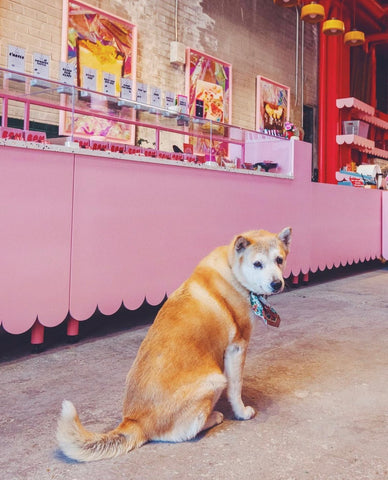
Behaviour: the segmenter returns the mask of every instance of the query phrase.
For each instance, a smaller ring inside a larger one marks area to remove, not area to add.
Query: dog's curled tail
[[[59,446],[65,455],[72,459],[80,461],[91,461],[115,457],[128,452],[144,444],[147,440],[141,428],[136,421],[129,420],[125,420],[115,429],[109,432],[101,434],[90,432],[84,428],[80,421],[76,410],[71,401],[64,400],[62,406],[62,411],[58,422],[57,435],[57,439]]]

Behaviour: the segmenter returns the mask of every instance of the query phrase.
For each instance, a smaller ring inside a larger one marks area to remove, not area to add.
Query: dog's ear
[[[234,248],[237,254],[242,252],[250,245],[250,241],[248,239],[241,235],[240,235],[236,237],[234,245]]]
[[[291,234],[292,230],[291,227],[285,227],[278,235],[278,237],[287,248],[288,249],[291,242]]]

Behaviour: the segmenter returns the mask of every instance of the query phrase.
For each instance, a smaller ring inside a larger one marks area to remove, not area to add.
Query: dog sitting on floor
[[[141,345],[133,365],[127,376],[122,421],[118,427],[107,433],[99,434],[90,432],[83,427],[73,404],[69,401],[63,401],[61,416],[58,423],[57,438],[60,447],[67,457],[80,461],[89,461],[114,457],[127,452],[153,439],[176,442],[192,439],[200,432],[223,422],[223,414],[213,410],[221,394],[225,389],[235,417],[242,420],[252,419],[256,411],[250,406],[245,406],[241,397],[243,367],[255,313],[277,326],[276,320],[270,317],[276,314],[262,297],[280,292],[284,289],[283,271],[290,244],[291,228],[285,228],[277,235],[263,230],[250,231],[235,237],[229,245],[218,247],[202,260],[188,279],[165,302]]]

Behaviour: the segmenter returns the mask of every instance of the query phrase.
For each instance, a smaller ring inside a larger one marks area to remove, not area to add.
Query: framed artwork
[[[223,126],[218,127],[213,123],[231,123],[232,66],[228,63],[187,47],[186,56],[186,93],[188,97],[189,114],[194,117],[198,117],[212,121],[212,127],[214,131],[223,134]],[[210,146],[210,140],[203,138],[191,137],[190,141],[193,145],[194,153],[214,155],[221,154],[225,155],[225,148],[228,148],[223,142],[215,141]],[[206,123],[201,126],[206,128]]]
[[[121,78],[131,78],[135,83],[136,75],[137,33],[136,26],[127,21],[77,0],[64,0],[64,9],[62,53],[62,60],[75,65],[77,73],[77,85],[84,88],[91,88],[84,83],[88,72],[93,71],[96,75],[94,80],[95,90],[99,92],[104,92],[104,82],[106,78],[114,79],[114,86],[111,90],[116,96],[120,96],[120,86]],[[76,114],[74,119],[73,132],[74,136],[100,136],[119,141],[134,142],[135,127],[121,122],[112,115],[112,119],[104,119],[87,115],[80,115]],[[71,133],[71,114],[61,111],[60,131],[63,136]],[[102,105],[105,97],[96,95],[94,100],[95,104],[90,106],[96,110],[100,108],[106,111],[106,105]],[[93,103],[93,95],[90,101]]]
[[[256,130],[276,130],[283,133],[285,122],[289,120],[289,106],[290,88],[286,86],[271,80],[262,76],[257,76],[256,81]]]

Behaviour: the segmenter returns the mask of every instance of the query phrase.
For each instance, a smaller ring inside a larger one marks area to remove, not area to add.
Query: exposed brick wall
[[[270,0],[178,0],[178,40],[186,45],[222,59],[233,65],[233,86],[232,123],[247,128],[255,129],[255,80],[257,75],[262,75],[289,86],[291,90],[291,120],[300,125],[302,112],[301,88],[296,96],[295,54],[296,50],[296,10],[276,7]],[[137,80],[179,93],[184,93],[185,87],[184,68],[172,66],[169,61],[170,42],[175,40],[175,0],[156,1],[148,0],[89,0],[90,4],[128,20],[138,26],[138,51]],[[6,66],[7,45],[12,44],[25,48],[27,53],[26,70],[32,72],[32,54],[37,51],[51,56],[50,74],[55,80],[58,75],[58,64],[61,54],[62,18],[62,0],[2,0],[0,8],[1,47],[0,64]],[[303,103],[315,106],[317,102],[317,71],[318,27],[305,24]],[[50,123],[57,122],[57,116],[38,110],[35,116]],[[301,87],[301,71],[299,71],[299,87]]]

